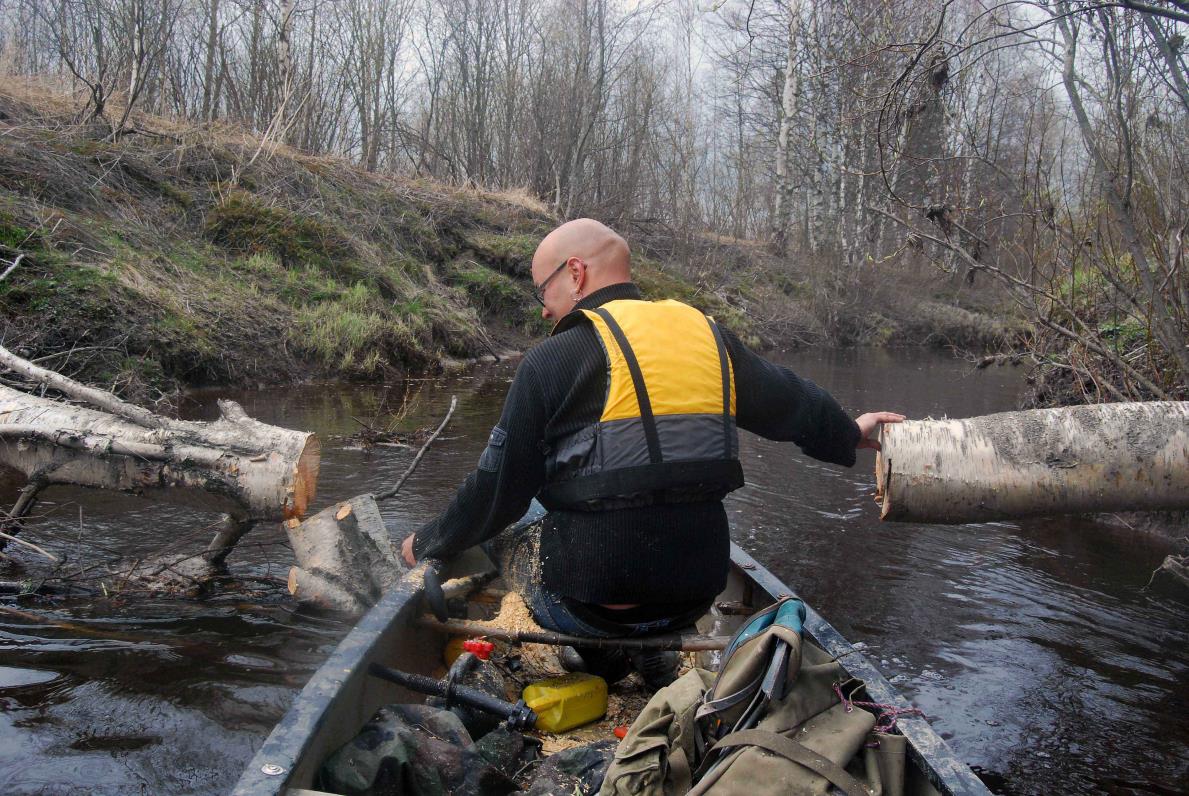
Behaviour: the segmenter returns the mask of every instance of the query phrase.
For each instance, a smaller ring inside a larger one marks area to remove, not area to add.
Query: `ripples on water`
[[[750,484],[728,499],[735,537],[862,648],[969,761],[1004,793],[1184,793],[1189,779],[1186,609],[1140,590],[1169,547],[1159,541],[1071,522],[999,523],[957,527],[880,524],[872,496],[871,453],[850,471],[805,459],[794,448],[745,435],[742,448]],[[279,531],[259,527],[229,561],[233,575],[254,578],[198,600],[130,598],[123,603],[0,604],[0,793],[218,793],[227,791],[293,696],[348,628],[343,622],[293,612],[279,583],[292,559]],[[1008,368],[969,373],[969,365],[927,353],[844,352],[789,355],[790,366],[828,388],[850,410],[894,409],[913,416],[969,416],[1014,408],[1021,375]],[[385,515],[402,534],[443,506],[455,484],[473,467],[500,406],[512,369],[500,365],[443,384],[428,380],[410,408],[409,422],[428,426],[440,417],[453,391],[461,396],[460,412]],[[30,537],[78,558],[103,557],[106,549],[148,555],[169,539],[191,539],[194,550],[206,543],[208,518],[119,496],[56,488],[38,508],[51,515],[30,525]],[[356,422],[400,403],[400,390],[338,387],[273,390],[233,395],[258,419],[330,435],[352,433]],[[319,486],[320,505],[389,484],[402,472],[414,452],[386,447],[367,453],[327,440]],[[211,418],[215,393],[199,395],[187,414]],[[0,487],[0,501],[12,502],[15,486]]]

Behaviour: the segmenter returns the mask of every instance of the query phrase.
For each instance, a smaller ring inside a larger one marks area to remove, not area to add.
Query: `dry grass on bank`
[[[0,86],[0,245],[9,258],[23,252],[23,263],[0,286],[5,342],[38,357],[83,348],[66,366],[97,382],[116,385],[280,381],[319,376],[379,377],[391,372],[430,367],[440,356],[476,356],[492,347],[489,324],[521,336],[537,327],[522,269],[533,247],[554,222],[524,197],[502,197],[367,174],[336,158],[308,156],[285,147],[265,147],[242,131],[224,126],[191,126],[137,114],[131,122],[138,132],[112,141],[101,125],[79,123],[71,99],[25,83]]]

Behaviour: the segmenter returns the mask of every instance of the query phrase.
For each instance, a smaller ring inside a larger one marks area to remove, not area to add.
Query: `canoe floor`
[[[541,740],[543,754],[547,755],[569,748],[605,740],[617,740],[614,731],[617,726],[629,727],[654,693],[646,688],[638,674],[633,673],[608,688],[608,707],[605,716],[599,721],[558,734],[530,731],[525,733]],[[495,647],[490,659],[504,676],[508,702],[519,700],[524,687],[533,682],[566,674],[558,659],[559,647],[543,644],[519,643],[490,638]],[[519,594],[500,588],[502,582],[496,581],[493,587],[472,593],[467,599],[467,619],[484,621],[510,631],[542,631]],[[684,673],[697,664],[697,653],[682,653],[680,674]],[[440,670],[433,672],[434,676],[445,677],[446,668],[443,660]],[[443,635],[440,642],[444,649],[451,637]]]

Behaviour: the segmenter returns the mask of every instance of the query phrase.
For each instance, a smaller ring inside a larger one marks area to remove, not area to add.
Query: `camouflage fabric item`
[[[323,765],[317,787],[348,796],[502,796],[517,790],[511,779],[489,764],[477,748],[459,718],[451,712],[422,705],[391,705],[380,709],[356,738],[333,754]]]
[[[520,733],[509,729],[505,726],[500,726],[486,734],[475,743],[477,751],[490,765],[511,779],[529,762],[536,758],[541,743],[535,739],[528,739]],[[525,742],[533,740],[533,746]]]
[[[538,770],[527,792],[527,796],[589,796],[598,792],[616,747],[616,741],[606,740],[557,752],[548,757]]]

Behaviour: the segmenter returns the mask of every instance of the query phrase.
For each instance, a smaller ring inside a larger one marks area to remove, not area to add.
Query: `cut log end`
[[[877,496],[882,499],[881,520],[954,524],[1038,516],[1126,511],[1175,511],[1189,509],[1189,402],[1140,402],[1030,410],[963,419],[911,421],[883,427],[876,473]]]
[[[301,522],[291,519],[284,524],[298,564],[290,573],[290,591],[298,601],[337,610],[361,613],[399,580],[403,572],[377,505],[371,495],[365,493],[334,504]]]
[[[287,518],[300,518],[305,516],[309,507],[315,499],[316,487],[319,475],[320,459],[320,442],[316,435],[311,434],[297,461],[290,499],[286,504],[283,515]]]
[[[875,501],[880,505],[880,520],[886,519],[892,508],[889,482],[891,469],[890,459],[887,459],[881,445],[881,450],[876,452],[875,461],[875,473],[876,491],[874,497]],[[884,439],[883,431],[881,426],[880,439]]]
[[[331,610],[360,615],[366,611],[367,606],[354,595],[327,577],[293,566],[290,570],[287,583],[288,590],[296,599],[305,604]]]

